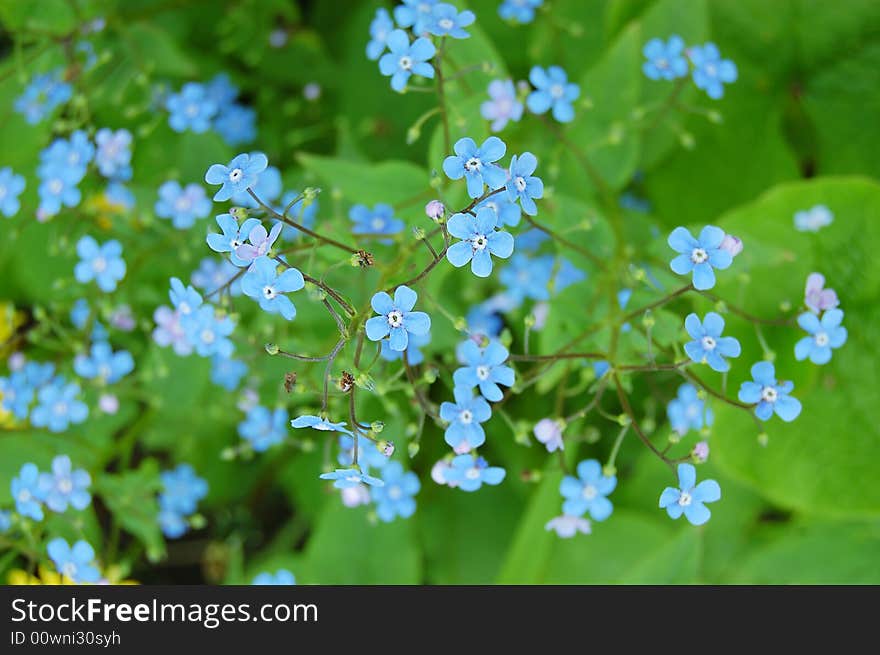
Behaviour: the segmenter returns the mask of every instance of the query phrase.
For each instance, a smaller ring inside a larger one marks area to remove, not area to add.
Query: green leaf
[[[753,486],[760,493],[777,504],[809,514],[839,517],[880,516],[880,481],[874,471],[880,454],[880,438],[876,418],[876,390],[880,381],[875,363],[880,353],[876,323],[876,299],[880,293],[880,273],[871,262],[880,245],[880,184],[863,178],[830,178],[779,186],[755,201],[722,217],[718,225],[742,238],[746,247],[730,271],[719,275],[718,296],[743,304],[751,315],[778,317],[780,302],[801,306],[806,275],[814,270],[825,273],[828,285],[838,291],[849,334],[848,343],[835,351],[831,362],[823,366],[793,360],[794,344],[805,334],[796,325],[762,330],[775,354],[777,378],[795,381],[794,396],[803,403],[801,417],[788,425],[775,417],[762,426],[769,435],[769,445],[762,449],[751,435],[757,433],[751,418],[739,409],[717,403],[712,455],[723,470]],[[727,385],[732,396],[742,381],[749,378],[749,367],[763,356],[752,328],[742,320],[728,317],[731,332],[740,338],[744,353],[734,365]],[[822,202],[835,213],[834,223],[815,234],[795,231],[793,213]]]
[[[371,205],[381,202],[391,204],[402,202],[429,191],[429,177],[426,171],[412,163],[401,161],[386,161],[379,163],[355,162],[329,157],[305,154],[300,154],[297,158],[302,166],[319,178],[326,192],[337,190],[350,202]]]
[[[141,463],[140,468],[117,474],[104,473],[97,477],[94,483],[94,488],[114,516],[114,520],[126,530],[136,537],[146,546],[149,558],[153,560],[160,558],[166,550],[157,517],[159,510],[156,495],[161,488],[158,465],[154,459],[148,459]]]
[[[197,68],[186,52],[180,48],[176,39],[167,31],[162,29],[156,25],[146,22],[138,22],[126,26],[122,32],[123,37],[130,55],[135,62],[146,62],[155,74],[180,77],[193,77],[197,75]]]

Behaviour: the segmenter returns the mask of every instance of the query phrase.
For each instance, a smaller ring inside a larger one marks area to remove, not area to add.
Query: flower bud
[[[231,208],[229,212],[237,221],[242,221],[248,218],[248,212],[247,208],[241,207],[236,206]]]
[[[728,251],[733,258],[743,251],[743,242],[737,237],[726,233],[719,247],[723,250]]]
[[[384,430],[385,424],[383,421],[375,421],[371,423],[370,428],[374,433],[379,433]]]
[[[439,220],[445,215],[446,211],[445,205],[439,199],[434,199],[427,203],[425,207],[425,212],[427,216],[433,220]]]
[[[691,456],[696,463],[704,463],[708,458],[710,449],[707,441],[703,440],[695,444],[691,452]]]
[[[395,446],[393,442],[384,440],[382,440],[376,443],[377,450],[382,453],[386,457],[390,457],[394,454],[395,450]]]
[[[269,355],[274,356],[278,354],[280,350],[276,344],[272,343],[265,343],[265,350]]]
[[[413,441],[409,443],[407,450],[408,450],[408,454],[410,458],[414,458],[418,453],[420,449],[419,442]]]

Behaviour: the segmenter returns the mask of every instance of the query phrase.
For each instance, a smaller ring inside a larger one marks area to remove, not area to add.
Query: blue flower
[[[581,270],[574,266],[571,262],[564,258],[560,258],[556,274],[551,283],[552,289],[555,294],[559,293],[569,286],[586,279],[586,274]],[[620,295],[618,299],[620,302]]]
[[[551,281],[553,265],[553,256],[548,256],[529,258],[525,254],[517,253],[510,259],[510,263],[502,269],[499,275],[499,279],[505,286],[509,295],[519,304],[526,298],[537,300],[546,300],[550,298],[549,288]]]
[[[537,159],[532,153],[526,152],[518,157],[514,155],[511,161],[508,180],[506,186],[509,198],[513,201],[518,198],[523,211],[532,217],[537,214],[537,208],[533,199],[539,199],[543,197],[543,183],[541,179],[532,175],[537,167]]]
[[[86,235],[79,240],[76,246],[77,253],[80,259],[74,270],[76,279],[81,283],[87,283],[94,280],[102,291],[110,293],[115,290],[119,281],[126,275],[126,265],[122,257],[122,246],[118,240],[111,240],[99,245],[93,237]]]
[[[189,515],[195,512],[198,504],[208,493],[208,484],[204,479],[198,476],[190,465],[184,463],[179,465],[174,469],[163,471],[160,475],[162,488],[160,500],[164,507],[172,510],[182,515]]]
[[[109,179],[124,181],[130,179],[132,174],[130,164],[132,155],[131,151],[132,135],[127,129],[120,129],[115,132],[106,128],[102,128],[95,133],[95,141],[97,148],[95,155],[95,161],[101,175]]]
[[[372,486],[383,486],[384,482],[378,478],[370,476],[355,468],[341,468],[327,473],[321,474],[319,477],[326,480],[334,480],[334,487],[340,489],[355,487],[362,483]]]
[[[260,175],[268,166],[268,160],[264,153],[257,152],[252,153],[242,153],[233,158],[228,165],[216,164],[211,165],[207,171],[205,177],[206,182],[213,185],[222,185],[213,197],[214,201],[224,201],[229,199],[235,194],[241,193],[257,184]]]
[[[248,218],[239,226],[238,221],[229,213],[217,215],[215,220],[222,231],[222,234],[210,233],[207,237],[207,243],[212,250],[219,253],[230,253],[230,260],[236,266],[246,266],[247,262],[237,256],[236,251],[247,239],[251,231],[261,223],[257,218]]]
[[[340,422],[336,423],[322,417],[311,415],[302,415],[290,421],[293,428],[310,428],[323,431],[337,432],[350,435],[352,434],[346,427],[346,422]]]
[[[83,130],[77,130],[71,134],[69,139],[58,138],[53,141],[51,145],[40,153],[40,164],[38,168],[38,175],[44,179],[62,175],[69,184],[78,184],[85,175],[89,164],[95,155],[95,148]]]
[[[249,442],[255,451],[260,452],[267,450],[271,446],[283,442],[286,437],[286,428],[289,417],[287,411],[281,408],[271,411],[267,408],[258,405],[249,410],[244,421],[238,425],[238,433]]]
[[[172,180],[164,183],[159,187],[158,194],[159,198],[155,205],[155,213],[159,218],[171,219],[173,226],[178,229],[187,229],[193,226],[197,219],[205,218],[210,214],[212,206],[203,188],[196,184],[188,184],[183,188],[179,182]]]
[[[478,387],[481,395],[487,400],[494,402],[500,401],[503,397],[499,384],[509,387],[513,386],[515,379],[514,370],[508,366],[502,365],[508,360],[509,352],[499,341],[493,340],[482,350],[473,340],[467,340],[457,352],[460,356],[464,358],[465,366],[456,370],[453,377],[456,388],[461,388],[469,390]]]
[[[686,434],[690,429],[701,430],[704,425],[711,426],[714,418],[712,411],[699,396],[697,390],[692,384],[681,384],[677,392],[677,398],[670,401],[667,407],[667,415],[672,429],[680,435]]]
[[[841,325],[844,314],[842,310],[836,309],[831,309],[824,312],[821,319],[811,312],[802,313],[798,318],[798,324],[811,336],[805,337],[798,341],[795,347],[795,356],[798,362],[808,358],[815,364],[824,364],[831,360],[832,350],[841,347],[847,340],[847,329]]]
[[[495,337],[499,336],[503,327],[503,321],[496,311],[484,303],[482,303],[472,307],[466,316],[467,330],[470,335],[484,335],[487,337]]]
[[[229,283],[228,290],[232,297],[241,296],[240,278],[229,284],[232,279],[239,273],[240,269],[227,260],[220,260],[210,257],[202,258],[198,269],[191,274],[192,285],[205,292],[212,293]]]
[[[455,6],[447,3],[438,3],[432,7],[427,27],[427,31],[433,35],[443,37],[448,36],[457,39],[469,38],[470,34],[464,29],[475,21],[476,16],[472,11],[466,10],[459,12]]]
[[[221,109],[213,124],[214,128],[227,144],[231,146],[240,145],[254,141],[257,135],[256,124],[256,113],[252,108],[233,103],[231,104],[221,105]]]
[[[376,511],[379,519],[385,522],[391,522],[397,517],[408,518],[414,514],[416,507],[414,496],[420,491],[420,483],[416,474],[410,471],[406,472],[398,461],[387,463],[382,472],[385,485],[372,487],[370,491],[372,501],[376,504]]]
[[[193,316],[198,308],[202,306],[203,301],[201,295],[191,286],[184,287],[183,283],[177,278],[171,278],[170,283],[169,298],[176,310],[180,313],[181,317],[189,317]]]
[[[362,204],[355,204],[350,208],[349,217],[354,224],[352,230],[353,234],[396,234],[403,230],[405,225],[403,221],[395,217],[393,206],[379,202],[372,210]],[[382,243],[391,243],[388,239]]]
[[[100,579],[100,572],[94,564],[95,556],[94,548],[84,540],[79,540],[71,547],[64,538],[56,538],[47,543],[47,552],[59,573],[76,583],[97,583]]]
[[[497,79],[491,81],[488,87],[488,93],[490,100],[484,101],[481,105],[480,111],[483,118],[492,121],[490,127],[493,132],[501,131],[510,120],[517,122],[522,119],[523,105],[517,97],[516,90],[511,79],[503,80]]]
[[[47,174],[38,188],[38,194],[40,198],[40,203],[37,213],[38,220],[44,220],[59,213],[62,207],[76,207],[81,201],[81,193],[76,185],[79,181],[75,179],[75,173],[68,169],[56,169]]]
[[[499,230],[506,225],[513,227],[519,225],[520,218],[522,218],[522,211],[516,201],[511,199],[506,193],[495,193],[476,205],[473,210],[478,213],[481,207],[487,207],[495,212],[495,214],[498,218],[498,223],[496,226]],[[519,238],[517,236],[517,248]]]
[[[433,7],[437,4],[438,0],[403,0],[402,3],[394,8],[394,17],[397,23],[402,27],[411,27],[414,34],[418,36],[426,33],[431,22]]]
[[[18,476],[12,479],[10,488],[12,497],[16,505],[16,512],[21,515],[39,521],[43,519],[44,515],[41,502],[44,498],[44,491],[39,484],[40,474],[36,465],[32,463],[26,463],[21,468]]]
[[[504,187],[507,181],[507,172],[497,165],[493,163],[502,158],[506,151],[506,145],[499,137],[491,136],[484,141],[479,148],[473,139],[466,137],[458,140],[453,147],[455,154],[446,157],[443,163],[443,170],[450,179],[455,180],[465,177],[469,196],[473,198],[479,198],[483,193],[484,183],[492,190]]]
[[[362,470],[369,472],[370,469],[378,469],[382,470],[388,465],[389,461],[388,456],[377,447],[376,443],[361,435],[358,435],[358,446],[359,452],[358,463]],[[348,467],[352,465],[354,459],[353,454],[354,444],[353,435],[349,434],[340,434],[339,441],[340,452],[337,456],[337,462],[344,467]]]
[[[715,502],[721,498],[721,488],[715,480],[705,480],[696,485],[696,471],[693,465],[686,463],[679,463],[678,468],[679,488],[666,487],[659,498],[659,507],[666,509],[670,518],[677,519],[683,514],[692,525],[698,526],[707,522],[711,515],[710,511],[703,503]]]
[[[269,166],[260,174],[256,183],[250,187],[254,194],[264,203],[271,206],[280,196],[283,190],[283,184],[280,171],[276,166]],[[252,209],[256,209],[261,208],[259,204],[250,194],[247,190],[243,189],[231,196],[230,202],[236,205]]]
[[[241,285],[243,293],[257,301],[262,309],[267,312],[280,314],[287,320],[293,320],[296,315],[296,308],[291,300],[284,294],[300,290],[305,284],[302,274],[296,268],[289,268],[279,275],[277,273],[277,262],[264,256],[255,260],[249,270],[242,278]]]
[[[20,205],[19,196],[25,188],[26,184],[24,177],[15,173],[10,167],[0,168],[0,213],[2,213],[8,218],[13,217],[20,210]]]
[[[10,528],[12,524],[12,513],[9,511],[0,511],[0,534],[7,532]]]
[[[110,181],[104,191],[104,200],[116,211],[120,211],[133,208],[135,204],[134,194],[125,185],[118,181]]]
[[[72,96],[73,87],[63,80],[63,69],[59,68],[51,73],[34,76],[29,83],[22,95],[15,99],[14,110],[23,115],[27,123],[33,125],[37,124],[50,114],[56,107],[67,102]]]
[[[756,404],[755,415],[760,419],[765,421],[772,417],[774,411],[784,422],[791,422],[800,414],[802,407],[800,402],[789,395],[795,386],[790,380],[777,383],[774,366],[771,362],[762,361],[752,365],[751,372],[754,381],[742,382],[738,395],[739,400],[744,403]]]
[[[671,261],[671,269],[676,273],[682,275],[693,272],[693,284],[696,290],[704,290],[711,289],[715,284],[715,274],[713,269],[723,270],[728,268],[734,259],[727,250],[720,248],[725,234],[720,228],[713,226],[706,226],[701,231],[698,239],[694,238],[688,229],[681,227],[675,228],[669,236],[667,241],[670,247],[680,254]]]
[[[54,373],[54,366],[50,363],[41,364],[36,362],[27,362],[22,369],[14,371],[9,377],[0,377],[0,393],[2,397],[0,404],[4,410],[12,412],[16,417],[23,419],[27,417],[29,412],[29,407],[34,398],[36,390],[50,381]]]
[[[565,499],[562,508],[564,515],[581,517],[588,510],[592,519],[598,521],[603,521],[609,517],[613,510],[613,504],[605,497],[615,489],[617,482],[616,476],[605,476],[598,461],[592,459],[581,461],[577,467],[578,477],[570,476],[565,476],[560,484],[560,493]]]
[[[495,230],[498,220],[496,213],[489,207],[481,207],[475,215],[458,213],[452,216],[447,224],[448,231],[453,236],[462,240],[448,248],[446,257],[453,266],[461,267],[471,261],[471,271],[479,277],[488,277],[493,269],[492,255],[504,259],[510,257],[514,248],[514,239],[509,233]]]
[[[408,287],[401,284],[395,291],[393,301],[390,295],[383,291],[375,293],[371,300],[371,305],[374,311],[380,315],[367,320],[365,326],[367,337],[373,341],[379,341],[390,335],[389,345],[392,350],[403,351],[407,348],[410,335],[425,335],[430,331],[431,321],[429,315],[424,312],[412,310],[418,298],[417,293]]]
[[[651,39],[643,48],[643,55],[647,60],[642,67],[643,72],[649,79],[656,80],[662,79],[670,80],[686,76],[689,69],[688,62],[684,55],[684,41],[677,35],[673,35],[666,42],[658,38]]]
[[[379,68],[382,75],[391,77],[391,86],[393,90],[400,92],[404,91],[411,75],[415,74],[427,78],[433,78],[435,73],[433,66],[428,62],[435,54],[436,48],[429,39],[422,37],[418,38],[411,45],[407,34],[402,29],[393,30],[386,41],[390,52],[383,55],[379,60]]]
[[[580,96],[580,86],[569,82],[565,72],[560,66],[551,66],[545,69],[535,65],[530,71],[529,78],[532,84],[537,89],[530,93],[526,100],[526,104],[529,110],[536,114],[544,114],[550,109],[554,118],[560,122],[571,122],[574,117],[574,109],[571,103]]]
[[[730,363],[726,361],[725,357],[738,357],[741,352],[740,342],[733,337],[721,337],[724,327],[724,320],[718,313],[710,312],[705,315],[702,323],[696,314],[692,313],[687,316],[685,322],[685,328],[693,341],[686,343],[684,347],[685,351],[692,361],[696,363],[707,363],[714,371],[725,372],[730,369]]]
[[[455,402],[443,402],[440,407],[440,417],[449,424],[445,431],[445,441],[458,454],[465,453],[485,443],[485,432],[481,424],[491,418],[492,411],[485,399],[479,396],[474,396],[470,388],[454,387],[453,392]]]
[[[80,386],[75,383],[66,383],[63,378],[57,377],[48,384],[40,389],[37,394],[38,403],[31,413],[31,424],[36,427],[45,427],[52,432],[64,432],[70,423],[79,424],[86,420],[88,413],[88,407],[77,398],[80,393]]]
[[[368,59],[373,61],[378,60],[385,50],[387,46],[387,40],[390,34],[395,28],[395,26],[388,12],[385,8],[378,8],[369,28],[369,32],[371,38],[366,47],[366,55]]]
[[[109,342],[97,342],[92,345],[90,353],[77,355],[74,360],[74,370],[81,378],[92,379],[97,378],[107,384],[112,384],[120,380],[134,369],[134,361],[130,353],[124,350],[113,352]]]
[[[458,488],[469,493],[477,490],[484,484],[496,486],[502,482],[506,474],[505,468],[497,467],[490,467],[484,458],[467,453],[459,455],[453,458],[449,466],[444,472],[445,483],[450,486]]]
[[[833,214],[827,206],[823,205],[817,205],[805,210],[797,211],[794,215],[794,225],[797,230],[803,232],[818,232],[820,229],[829,225],[833,222],[834,218]]]
[[[64,512],[69,505],[78,510],[84,510],[91,502],[91,496],[88,490],[91,483],[90,475],[83,469],[72,470],[71,460],[68,456],[63,455],[54,458],[52,464],[52,473],[41,473],[39,479],[39,485],[43,494],[43,499],[48,508],[55,512]]]
[[[157,518],[160,528],[167,538],[174,539],[181,537],[189,530],[189,524],[186,516],[168,506],[164,500],[164,497],[160,496],[159,501],[159,512]]]
[[[215,75],[204,87],[206,96],[220,108],[235,102],[238,96],[239,92],[238,88],[233,84],[228,74],[224,72],[222,72]]]
[[[380,341],[380,355],[383,360],[390,361],[397,361],[402,359],[405,351],[408,364],[414,366],[421,364],[424,360],[424,356],[420,348],[429,344],[431,340],[430,332],[422,335],[410,335],[407,347],[404,351],[399,351],[393,350],[390,346],[390,342],[386,340]]]
[[[206,304],[199,307],[189,317],[181,316],[181,323],[187,339],[199,356],[206,357],[217,355],[228,358],[233,354],[234,347],[229,337],[235,326],[233,320],[228,316],[218,318],[213,307]]]
[[[689,49],[688,54],[695,67],[692,74],[695,85],[706,92],[711,99],[720,99],[724,94],[723,84],[728,84],[736,81],[738,74],[736,65],[730,60],[722,59],[715,43],[707,43],[702,46],[696,46]]]
[[[282,586],[296,585],[295,577],[293,573],[285,569],[279,569],[274,573],[262,572],[255,576],[251,584],[261,586],[269,585]]]
[[[521,24],[527,24],[533,21],[535,16],[535,10],[543,5],[543,0],[503,0],[498,9],[498,13],[502,19]]]
[[[179,93],[170,94],[165,101],[165,107],[169,113],[169,125],[175,132],[182,132],[189,130],[198,133],[206,132],[211,126],[211,121],[216,114],[219,106],[208,94],[204,85],[197,83],[191,82],[183,85]]]
[[[243,361],[234,359],[215,356],[212,360],[211,377],[212,382],[229,391],[234,391],[239,385],[241,380],[248,372],[248,367]]]

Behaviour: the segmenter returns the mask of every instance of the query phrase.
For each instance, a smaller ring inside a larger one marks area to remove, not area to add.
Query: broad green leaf
[[[115,521],[142,542],[147,549],[149,558],[155,560],[162,556],[165,546],[158,521],[159,507],[155,496],[161,488],[157,462],[150,459],[144,461],[139,468],[117,474],[103,473],[94,482],[94,489],[113,514]]]

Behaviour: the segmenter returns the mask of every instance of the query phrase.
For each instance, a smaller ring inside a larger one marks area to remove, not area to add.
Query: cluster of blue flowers
[[[160,476],[162,486],[162,490],[158,497],[159,509],[158,521],[165,536],[169,538],[178,538],[184,535],[189,529],[188,519],[196,512],[199,501],[207,495],[208,489],[207,482],[196,474],[191,466],[187,464],[180,464],[174,469],[162,472]]]
[[[14,102],[14,110],[23,115],[27,123],[33,125],[40,123],[46,118],[58,107],[68,102],[72,96],[73,88],[68,82],[64,81],[64,70],[60,68],[49,73],[34,76],[22,94]]]
[[[10,376],[0,378],[0,390],[2,407],[21,420],[29,419],[34,427],[44,428],[57,433],[64,432],[70,424],[78,424],[85,421],[89,413],[88,406],[80,399],[81,389],[78,383],[68,381],[62,374],[56,374],[54,365],[50,363],[26,362],[16,362],[10,361]]]
[[[54,457],[50,472],[40,472],[36,464],[29,462],[22,466],[18,475],[12,479],[10,488],[16,511],[20,516],[40,521],[44,518],[43,506],[56,513],[64,513],[71,507],[77,510],[83,510],[91,504],[89,489],[92,479],[84,469],[73,469],[70,458],[65,455]]]
[[[527,24],[532,22],[535,17],[535,11],[543,5],[543,0],[503,0],[498,9],[499,17],[514,24]]]
[[[237,102],[239,91],[226,73],[219,73],[207,83],[187,82],[178,92],[169,94],[164,101],[164,107],[169,113],[169,125],[176,132],[191,131],[197,133],[203,133],[213,128],[228,144],[234,146],[252,142],[256,137],[256,114],[254,110]]]
[[[843,311],[838,309],[839,301],[836,293],[833,289],[825,288],[825,277],[819,273],[811,273],[807,279],[805,293],[805,304],[807,311],[799,315],[797,320],[800,327],[809,335],[799,340],[795,346],[795,356],[798,361],[809,359],[812,363],[821,365],[829,362],[832,356],[832,350],[839,348],[847,341],[847,329],[841,325],[844,315]]]
[[[101,581],[100,571],[95,564],[96,555],[93,547],[84,540],[78,540],[71,546],[64,538],[56,538],[47,543],[47,553],[60,574],[76,584],[93,584]]]
[[[702,45],[686,47],[681,37],[673,34],[666,42],[659,38],[652,39],[643,47],[643,54],[646,59],[643,65],[643,73],[652,80],[672,80],[685,77],[690,73],[695,85],[713,99],[720,99],[724,93],[724,85],[736,82],[739,73],[734,62],[722,58],[716,45],[710,42]]]
[[[19,197],[25,188],[26,182],[24,177],[15,173],[10,167],[4,167],[0,169],[0,213],[9,218],[15,216],[18,212],[20,208],[20,202]]]

